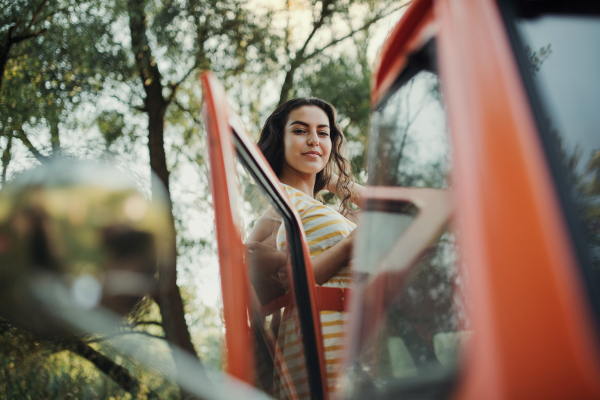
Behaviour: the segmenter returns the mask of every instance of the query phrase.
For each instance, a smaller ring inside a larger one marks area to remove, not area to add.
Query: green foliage
[[[0,397],[8,399],[57,399],[61,398],[98,399],[112,398],[122,400],[131,399],[131,395],[127,393],[115,383],[103,375],[91,364],[86,360],[73,355],[51,341],[36,341],[32,335],[0,320],[0,374],[2,383],[0,387]]]
[[[243,69],[248,61],[262,62],[273,56],[273,50],[277,44],[269,34],[268,25],[250,12],[242,1],[191,0],[186,2],[171,0],[166,1],[149,1],[146,7],[150,15],[149,30],[153,33],[157,48],[165,50],[164,57],[170,60],[181,60],[185,66],[193,61],[200,68],[227,74],[235,74]],[[173,64],[170,68],[161,72],[175,75],[182,65]],[[193,40],[182,40],[188,38]]]
[[[214,308],[192,300],[186,303],[186,320],[191,329],[192,340],[195,346],[199,356],[205,365],[215,369],[224,369],[225,358],[223,357],[224,337],[220,312]]]
[[[55,154],[60,149],[59,124],[73,125],[75,121],[71,116],[82,102],[93,101],[108,82],[122,75],[127,71],[126,54],[113,39],[111,27],[115,16],[110,9],[102,6],[102,2],[80,2],[67,0],[48,3],[42,10],[41,18],[45,32],[12,46],[6,66],[0,101],[2,112],[0,116],[0,136],[12,136],[20,138],[33,153],[48,154],[50,147]],[[32,148],[31,139],[39,136],[44,129],[50,129],[51,143],[41,148]],[[18,19],[34,2],[23,2],[23,9],[13,9],[12,20]],[[0,30],[6,30],[6,24]]]
[[[596,271],[600,274],[600,258],[597,254],[600,247],[600,149],[588,149],[585,155],[581,147],[575,146],[570,152],[566,147],[562,136],[558,129],[553,128],[552,121],[548,118],[551,136],[558,154],[563,173],[570,187],[576,207],[576,212],[582,224],[584,234]]]

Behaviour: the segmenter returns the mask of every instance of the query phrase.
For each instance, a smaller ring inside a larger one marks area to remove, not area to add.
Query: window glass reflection
[[[523,45],[527,63],[524,72],[533,80],[542,108],[540,117],[546,129],[541,131],[552,148],[549,155],[554,163],[558,166],[570,192],[570,207],[577,219],[587,253],[584,258],[591,259],[590,284],[597,296],[600,288],[600,186],[600,115],[597,108],[600,103],[600,80],[597,75],[600,68],[600,52],[597,45],[600,40],[600,16],[580,13],[564,14],[548,13],[543,5],[521,9],[517,8],[516,28]],[[569,2],[571,11],[583,11],[594,2]]]
[[[372,117],[372,135],[369,142],[373,147],[369,161],[369,185],[446,188],[448,186],[447,177],[450,161],[450,151],[447,134],[446,120],[439,87],[439,78],[429,71],[421,71],[400,87]]]
[[[437,379],[455,368],[459,359],[459,350],[471,336],[464,295],[465,279],[459,271],[456,238],[452,231],[445,231],[436,242],[425,248],[418,262],[407,271],[399,271],[387,260],[385,269],[381,267],[381,261],[371,265],[377,274],[362,272],[362,298],[367,306],[363,309],[364,313],[381,313],[380,319],[365,315],[364,320],[377,321],[376,326],[371,329],[362,328],[357,345],[359,351],[349,371],[350,396],[360,398],[360,394],[374,389],[388,391],[409,383],[414,379]],[[390,253],[382,250],[380,260]],[[368,223],[368,213],[363,220]],[[366,260],[361,258],[360,265]]]
[[[376,268],[380,263],[383,257],[392,249],[398,238],[407,228],[411,224],[418,212],[417,208],[410,203],[402,202],[387,203],[387,206],[398,210],[400,212],[391,212],[380,209],[373,209],[372,207],[362,212],[361,221],[361,228],[370,233],[362,237],[359,246],[358,259],[354,267],[355,271],[361,273],[376,273]]]

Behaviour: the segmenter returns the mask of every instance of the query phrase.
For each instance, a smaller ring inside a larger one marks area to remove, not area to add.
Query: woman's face
[[[330,134],[329,120],[326,113],[320,108],[316,106],[304,106],[290,112],[284,128],[285,163],[299,172],[315,174],[323,170],[329,161],[332,144]]]

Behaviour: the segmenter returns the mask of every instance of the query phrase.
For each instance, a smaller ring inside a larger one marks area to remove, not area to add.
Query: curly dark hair
[[[330,128],[330,136],[332,143],[331,155],[325,168],[316,174],[314,193],[316,194],[327,187],[333,173],[337,172],[339,177],[336,187],[337,194],[341,200],[341,212],[343,216],[351,212],[350,204],[351,192],[350,185],[354,180],[351,171],[351,165],[347,158],[343,155],[346,142],[343,132],[337,122],[337,111],[330,103],[317,98],[297,98],[288,101],[278,107],[267,119],[261,131],[258,146],[262,152],[277,176],[281,174],[284,162],[284,127],[290,113],[294,110],[304,106],[316,106],[323,110],[328,117]]]

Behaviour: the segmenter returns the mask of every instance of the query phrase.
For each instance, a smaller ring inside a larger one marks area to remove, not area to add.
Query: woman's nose
[[[317,134],[316,133],[312,133],[308,135],[307,140],[307,144],[311,146],[315,146],[319,145],[319,138]]]

